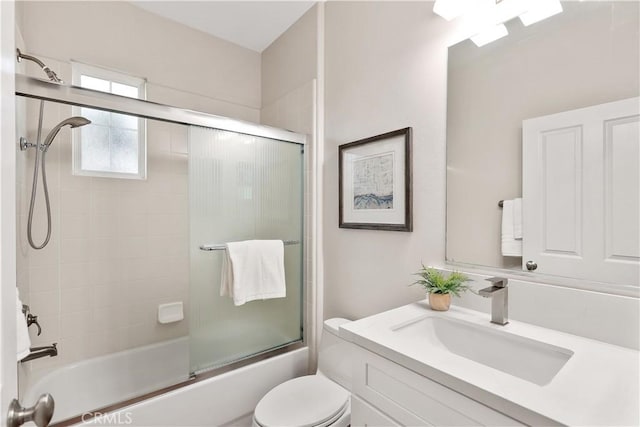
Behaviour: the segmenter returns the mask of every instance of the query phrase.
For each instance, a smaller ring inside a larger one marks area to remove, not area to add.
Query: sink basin
[[[428,315],[391,327],[394,334],[398,334],[398,338],[408,339],[414,342],[425,342],[432,347],[436,347],[454,354],[541,386],[549,383],[573,355],[571,350],[482,326],[457,319],[439,317]]]

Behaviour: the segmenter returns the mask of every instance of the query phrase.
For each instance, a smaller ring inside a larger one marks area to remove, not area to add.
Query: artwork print
[[[339,145],[338,150],[339,163],[338,168],[338,191],[339,195],[338,208],[338,227],[343,228],[411,232],[413,227],[412,218],[412,164],[411,160],[412,128],[408,127]]]
[[[394,171],[394,157],[393,153],[386,153],[378,155],[372,156],[358,160],[353,162],[353,209],[358,210],[393,209],[394,203],[393,183]]]

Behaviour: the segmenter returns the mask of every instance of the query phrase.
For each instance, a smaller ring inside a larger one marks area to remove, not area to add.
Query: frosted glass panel
[[[92,124],[96,125],[109,126],[111,113],[104,111],[93,109],[87,108],[83,108],[79,111],[81,111],[81,115],[85,117],[90,120],[91,120]]]
[[[139,123],[139,119],[135,116],[123,114],[111,113],[111,126],[113,127],[125,129],[137,130]]]
[[[134,130],[111,128],[111,171],[118,172],[133,173],[137,173],[138,169],[138,132]]]
[[[109,127],[97,125],[91,125],[85,126],[80,129],[83,147],[81,153],[82,166],[86,169],[100,171],[108,171],[110,167],[109,132]]]
[[[79,171],[84,172],[91,171],[137,175],[140,171],[140,166],[144,161],[144,121],[138,117],[125,114],[113,113],[82,107],[78,113],[92,121],[91,125],[82,127],[79,140],[80,146],[80,162],[75,166]]]
[[[191,296],[190,343],[191,371],[197,372],[221,366],[245,357],[294,342],[302,339],[302,283],[303,159],[301,145],[228,132],[191,126],[189,140],[190,242],[191,246],[190,267]],[[245,240],[250,239],[277,239],[301,242],[285,246],[286,298],[249,302],[236,308],[230,298],[219,296],[220,280],[223,251],[200,251],[199,245]]]

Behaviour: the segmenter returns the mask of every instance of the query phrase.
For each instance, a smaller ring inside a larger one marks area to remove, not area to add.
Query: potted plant
[[[432,310],[441,311],[448,311],[451,301],[451,294],[459,297],[461,293],[469,290],[469,286],[465,282],[470,281],[470,279],[462,273],[454,271],[445,278],[443,274],[437,270],[431,267],[425,267],[423,264],[421,270],[414,274],[421,278],[410,285],[418,284],[423,287],[428,294],[429,304]]]

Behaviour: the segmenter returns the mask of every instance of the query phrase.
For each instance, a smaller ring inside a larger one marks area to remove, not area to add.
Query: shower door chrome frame
[[[176,107],[166,105],[144,100],[122,96],[74,86],[58,84],[47,80],[16,74],[15,85],[15,95],[76,106],[96,109],[111,112],[133,115],[143,118],[178,124],[199,126],[267,138],[304,145],[307,141],[306,135],[254,123]]]
[[[267,138],[303,146],[307,144],[307,136],[302,134],[249,122],[142,100],[49,81],[15,73],[15,95],[35,99],[59,103],[73,106],[90,108],[110,112],[133,115],[142,118],[190,126],[199,126]],[[303,348],[308,344],[306,335],[303,331],[301,339],[264,351],[252,354],[223,366],[207,369],[191,375],[189,380],[130,399],[115,403],[103,408],[91,409],[96,414],[119,409],[133,404],[225,373],[243,366]],[[64,427],[88,420],[77,416],[72,418],[56,422],[51,426]],[[301,330],[305,329],[306,304],[304,300],[307,290],[303,288],[306,280],[302,277],[303,292]],[[303,262],[308,251],[306,239],[303,239]]]

